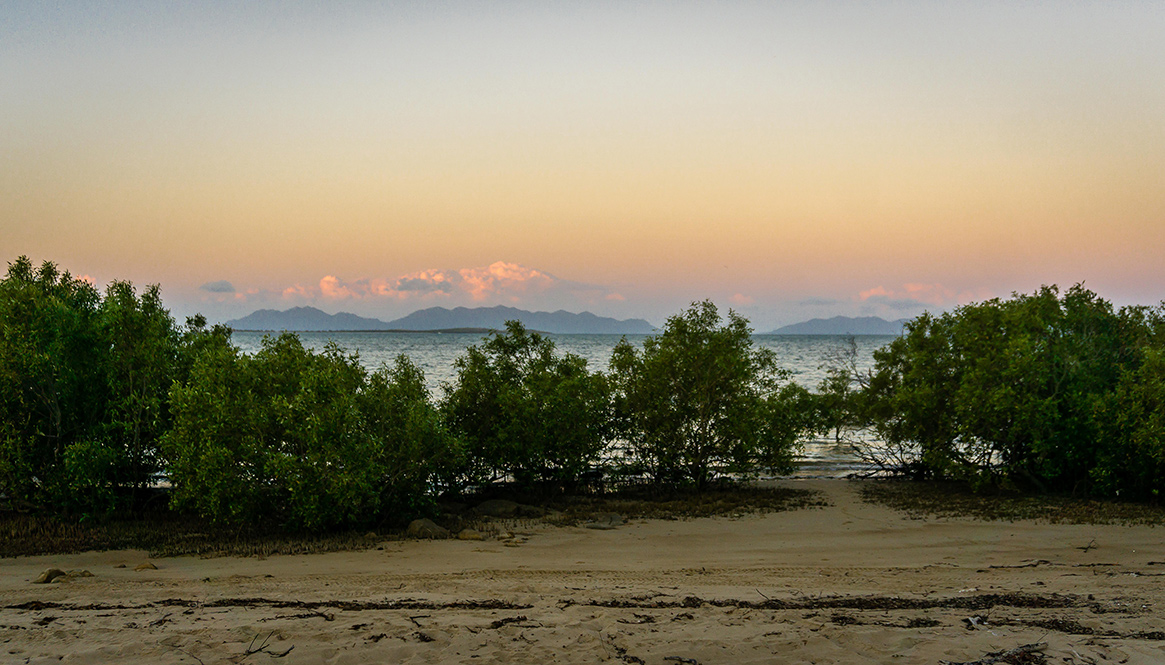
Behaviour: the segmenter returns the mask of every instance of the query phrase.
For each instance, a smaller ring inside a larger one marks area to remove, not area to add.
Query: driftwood
[[[202,661],[199,657],[188,651],[176,646],[162,645],[180,652],[192,658],[197,661],[201,665],[205,665],[204,661]]]
[[[489,626],[490,629],[499,629],[509,624],[520,623],[528,620],[525,615],[518,615],[520,616],[503,618],[492,622]]]
[[[271,638],[275,634],[273,630],[263,641],[257,648],[255,644],[259,636],[258,634],[253,638],[244,653],[231,659],[233,662],[240,663],[248,657],[257,653],[264,653],[273,658],[281,658],[286,657],[294,648],[294,644],[282,652],[276,652],[268,650],[268,644]]]
[[[979,660],[961,662],[941,660],[939,665],[991,665],[1013,659],[1008,662],[1025,662],[1013,660],[1017,657],[1042,651],[1049,645],[1042,643],[1025,644],[1009,650],[989,653]]]

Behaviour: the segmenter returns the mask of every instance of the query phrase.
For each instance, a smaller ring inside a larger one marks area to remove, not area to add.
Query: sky
[[[0,259],[50,260],[102,287],[115,278],[156,285],[178,319],[200,311],[214,322],[302,304],[390,320],[428,306],[510,306],[662,321],[695,300],[710,299],[749,318],[758,331],[815,317],[875,315],[894,319],[1054,284],[1081,283],[1116,304],[1157,304],[1165,290],[1165,2],[304,2],[0,2]]]

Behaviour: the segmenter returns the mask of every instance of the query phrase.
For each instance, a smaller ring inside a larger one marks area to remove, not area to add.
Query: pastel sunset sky
[[[102,285],[114,278],[157,284],[177,317],[201,311],[214,321],[303,304],[391,320],[423,307],[496,304],[645,318],[657,324],[693,300],[709,298],[750,318],[757,329],[835,314],[899,317],[1051,284],[1084,284],[1117,304],[1155,304],[1165,296],[1165,3],[1161,2],[540,2],[194,3],[130,2],[0,2],[0,259],[51,260]]]

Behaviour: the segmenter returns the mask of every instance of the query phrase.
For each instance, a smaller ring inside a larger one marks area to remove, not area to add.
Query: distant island
[[[589,312],[573,313],[562,310],[551,312],[533,312],[505,306],[472,308],[460,307],[452,309],[436,307],[419,310],[407,316],[387,322],[344,312],[329,314],[313,307],[297,307],[282,311],[267,309],[258,310],[247,316],[226,322],[231,329],[250,331],[289,331],[293,332],[324,331],[474,332],[503,329],[506,321],[518,320],[529,329],[549,333],[572,334],[647,334],[655,331],[655,327],[644,319],[619,320],[607,317],[601,317]]]
[[[829,319],[816,318],[805,322],[784,326],[773,331],[768,334],[788,335],[901,335],[905,324],[909,319],[899,319],[892,321],[887,321],[879,317],[853,317],[837,316]]]
[[[313,307],[297,307],[283,311],[268,309],[260,309],[247,316],[226,322],[225,325],[235,330],[262,331],[356,331],[383,330],[389,327],[386,323],[377,319],[362,317],[354,314],[342,312],[332,315]]]

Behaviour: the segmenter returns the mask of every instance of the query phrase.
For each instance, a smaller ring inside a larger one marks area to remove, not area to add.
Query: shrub
[[[964,479],[985,484],[1022,483],[1046,490],[1081,491],[1092,487],[1102,439],[1113,411],[1100,409],[1125,376],[1135,376],[1147,330],[1144,309],[1131,307],[1116,313],[1110,304],[1078,285],[1061,295],[1055,287],[1045,287],[1033,294],[969,305],[938,317],[924,315],[909,323],[903,336],[875,354],[875,366],[864,400],[878,435],[901,461],[900,470],[922,477]]]
[[[446,469],[457,464],[457,451],[428,399],[421,372],[404,357],[369,376],[354,355],[346,355],[334,344],[317,354],[305,349],[296,335],[286,334],[264,339],[262,350],[248,357],[227,343],[210,344],[194,363],[189,381],[171,388],[174,428],[165,436],[163,447],[173,488],[172,505],[225,524],[272,520],[291,528],[312,530],[403,521],[423,510]]]
[[[1139,367],[1124,374],[1115,390],[1098,404],[1096,417],[1100,424],[1101,434],[1096,466],[1090,471],[1098,493],[1127,499],[1160,501],[1165,491],[1165,348],[1149,348],[1144,351],[1143,361]]]
[[[826,376],[817,387],[817,391],[809,399],[807,415],[810,419],[808,429],[817,435],[832,436],[835,443],[839,443],[850,434],[861,429],[865,424],[862,401],[863,394],[862,390],[868,382],[868,375],[858,369],[858,349],[856,337],[848,334],[841,343],[826,352],[825,361],[818,368],[826,370]]]
[[[52,262],[44,262],[37,271],[23,255],[10,265],[6,277],[0,281],[0,419],[0,491],[16,501],[49,509],[108,512],[119,506],[135,506],[133,492],[147,485],[158,468],[155,457],[157,440],[169,421],[164,398],[174,375],[181,340],[155,286],[148,287],[139,297],[129,282],[113,282],[103,298],[91,284],[60,272]]]
[[[568,486],[578,481],[579,475],[598,460],[608,442],[610,431],[609,388],[602,374],[588,372],[585,360],[573,354],[557,355],[552,340],[528,330],[518,321],[508,321],[505,332],[493,333],[479,346],[472,346],[456,362],[456,381],[446,386],[442,409],[451,430],[465,442],[467,457],[466,477],[477,482],[500,479],[509,476],[522,485]]]
[[[644,467],[656,481],[670,482],[687,481],[702,489],[717,472],[753,473],[762,468],[789,470],[796,441],[806,426],[805,390],[782,384],[788,375],[778,367],[773,352],[753,347],[748,321],[730,311],[724,326],[714,304],[706,300],[668,319],[661,335],[647,338],[639,351],[623,339],[614,350],[610,364],[620,433],[626,438],[634,462]]]
[[[112,449],[102,456],[110,463],[113,484],[130,488],[139,494],[161,469],[157,457],[158,440],[169,425],[168,392],[172,382],[180,378],[177,373],[182,338],[169,312],[163,307],[158,286],[149,286],[137,297],[130,282],[114,281],[107,288],[99,309],[101,334],[104,342],[103,367],[108,390],[106,413],[98,441]]]
[[[5,278],[0,281],[0,423],[0,492],[18,502],[37,505],[51,504],[65,499],[68,485],[61,459],[70,444],[93,435],[104,414],[107,390],[102,364],[103,341],[98,321],[99,293],[89,284],[60,271],[50,262],[43,263],[37,271],[25,256],[10,264]]]

